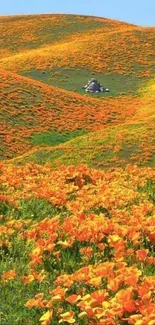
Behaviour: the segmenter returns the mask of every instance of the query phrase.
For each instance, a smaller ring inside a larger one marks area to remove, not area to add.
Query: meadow
[[[155,311],[154,292],[155,262],[154,249],[155,237],[154,228],[155,224],[154,209],[155,193],[153,189],[155,172],[150,168],[139,168],[130,164],[125,170],[119,168],[114,170],[102,171],[89,168],[83,165],[76,167],[62,167],[56,171],[47,164],[43,166],[35,164],[30,164],[20,167],[1,163],[1,174],[0,179],[3,192],[0,197],[1,205],[1,324],[40,324],[74,324],[122,324],[154,324]]]
[[[155,325],[155,149],[155,134],[154,130],[155,116],[154,108],[155,98],[155,28],[146,28],[102,18],[70,15],[22,16],[0,17],[0,24],[2,28],[0,44],[0,232],[0,325],[148,325]],[[85,94],[81,88],[91,77],[95,77],[110,89],[110,93],[97,95]]]

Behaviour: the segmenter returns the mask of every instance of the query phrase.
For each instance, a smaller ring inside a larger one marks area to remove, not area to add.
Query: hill
[[[97,325],[155,325],[155,256],[154,252],[155,236],[155,172],[153,168],[155,164],[155,134],[154,130],[155,118],[155,80],[154,49],[155,28],[144,28],[107,19],[68,15],[42,15],[30,16],[0,17],[1,32],[0,49],[0,219],[0,325],[55,325],[60,324]],[[87,95],[80,89],[92,75],[105,85],[111,89],[110,93],[99,95]]]
[[[101,18],[76,15],[52,14],[54,15],[46,15],[4,16],[0,17],[1,32],[0,49],[1,47],[0,56],[2,58],[23,52],[40,47],[43,47],[49,44],[53,44],[58,42],[73,35],[78,32],[92,31],[97,28],[103,28],[108,32],[110,29],[122,26],[129,26],[129,24],[115,21],[108,19]]]
[[[154,75],[155,70],[154,61],[154,47],[155,37],[154,28],[144,28],[112,20],[98,18],[77,16],[54,15],[48,16],[42,16],[1,18],[3,28],[2,33],[2,47],[6,50],[1,53],[0,68],[20,73],[32,78],[69,90],[76,90],[80,92],[81,87],[94,73],[112,91],[112,95],[116,96],[121,92],[126,92],[130,91],[135,93],[142,81]],[[18,35],[18,41],[13,36]],[[10,30],[7,26],[11,26]]]
[[[11,161],[18,163],[28,162],[32,161],[41,163],[50,162],[54,168],[64,164],[69,165],[86,164],[92,167],[103,168],[118,166],[124,166],[130,163],[135,163],[139,165],[145,165],[154,166],[155,162],[154,145],[155,147],[155,137],[154,128],[155,114],[154,109],[155,95],[154,91],[155,87],[155,82],[151,81],[148,85],[139,92],[139,97],[134,97],[133,106],[137,108],[134,113],[127,117],[122,123],[115,126],[106,125],[98,131],[81,136],[79,142],[79,138],[70,141],[65,144],[62,144],[55,147],[38,147],[33,149],[22,156],[14,159]],[[40,145],[44,143],[40,139]],[[120,103],[118,99],[118,108]]]
[[[58,145],[54,147],[39,146],[20,156],[11,160],[12,163],[19,164],[25,164],[26,162],[45,163],[49,162],[54,168],[64,165],[71,165],[86,164],[91,167],[107,169],[107,168],[118,167],[123,167],[129,164],[134,163],[140,166],[149,166],[154,167],[155,161],[154,146],[155,142],[154,131],[154,120],[149,123],[136,123],[120,126],[108,128],[107,129],[94,132],[76,139],[71,140],[64,144]]]
[[[116,101],[112,98],[98,99],[73,93],[32,80],[7,71],[1,70],[0,75],[2,86],[0,90],[1,102],[0,120],[1,126],[1,158],[11,157],[26,151],[36,144],[47,144],[48,138],[50,138],[50,144],[66,141],[60,135],[65,136],[66,132],[69,136],[69,140],[73,136],[93,130],[105,128],[112,124],[120,124],[133,115],[140,104],[138,97],[131,96],[119,96]],[[137,102],[137,107],[134,106]],[[79,131],[75,133],[72,131]]]
[[[109,159],[115,160],[116,156],[113,152],[115,138],[120,138],[119,133],[129,134],[132,126],[128,126],[133,118],[135,126],[132,128],[134,142],[131,153],[138,150],[140,156],[139,141],[143,143],[142,138],[146,138],[150,128],[153,133],[149,123],[143,121],[144,115],[148,115],[148,105],[152,111],[153,91],[150,98],[150,92],[147,83],[151,76],[154,76],[154,63],[153,59],[154,49],[154,28],[144,28],[112,20],[99,18],[68,15],[38,15],[34,16],[0,17],[2,28],[0,71],[0,77],[2,82],[1,93],[1,110],[0,114],[1,132],[1,150],[0,155],[1,159],[11,158],[25,153],[29,156],[28,149],[39,154],[40,160],[53,159],[46,151],[55,155],[53,147],[42,150],[39,146],[55,146],[92,131],[98,132],[84,136],[80,141],[86,143],[86,149],[93,148],[95,142],[95,158],[89,154],[90,159],[82,157],[83,161],[88,163],[91,159],[99,160],[97,164],[102,165],[103,155],[98,152],[103,149],[105,164],[109,163]],[[91,76],[96,76],[105,85],[111,89],[110,94],[94,96],[84,95],[81,88]],[[134,136],[141,115],[143,115],[141,122],[143,130],[140,141],[138,134]],[[125,154],[120,151],[116,155],[122,155],[126,162],[131,161],[130,157],[126,158],[127,145],[120,142],[120,147],[125,149]],[[79,143],[78,139],[62,146],[61,153],[67,153],[67,147],[72,148],[74,141]],[[107,145],[102,145],[102,149],[98,143],[100,137]],[[140,88],[147,89],[142,96],[139,91]],[[60,159],[61,163],[69,161],[67,157]],[[14,36],[18,34],[18,43]],[[70,158],[70,163],[74,162],[74,158]],[[109,134],[113,134],[109,142]],[[105,160],[105,150],[108,156]],[[37,146],[36,151],[32,148]],[[45,152],[46,159],[42,153]],[[35,160],[39,159],[37,154]],[[80,157],[77,161],[81,161]]]

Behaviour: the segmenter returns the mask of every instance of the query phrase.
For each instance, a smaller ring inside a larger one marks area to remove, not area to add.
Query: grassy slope
[[[154,75],[155,66],[154,63],[154,43],[155,39],[154,28],[143,28],[111,20],[88,17],[76,16],[62,16],[58,15],[50,16],[41,16],[39,21],[37,16],[28,17],[10,18],[3,20],[3,32],[5,36],[2,40],[2,45],[9,54],[9,58],[6,52],[1,54],[0,67],[6,69],[14,71],[55,86],[59,86],[68,90],[76,90],[80,92],[81,86],[90,78],[91,74],[95,74],[102,81],[104,85],[112,89],[112,95],[116,96],[121,92],[136,91],[142,80]],[[19,43],[14,37],[13,31],[19,37]],[[13,26],[12,29],[8,30],[8,25]]]
[[[125,120],[133,115],[140,104],[139,99],[134,96],[121,96],[116,99],[111,98],[100,99],[96,98],[92,98],[86,95],[82,96],[81,95],[69,92],[53,87],[45,85],[43,83],[23,77],[1,70],[0,75],[2,86],[0,90],[1,102],[1,110],[0,115],[2,146],[1,147],[1,158],[11,157],[24,152],[35,144],[41,144],[36,138],[48,134],[56,137],[55,131],[63,134],[72,132],[78,130],[85,132],[89,130],[98,130],[104,127],[107,127],[112,124],[117,124],[124,123]],[[42,143],[48,144],[45,139]],[[58,142],[64,142],[63,138]],[[74,132],[74,136],[79,135]],[[34,138],[33,134],[38,134]],[[135,107],[135,100],[137,104]],[[128,105],[128,111],[126,108]]]
[[[42,147],[36,148],[27,153],[10,161],[13,163],[21,164],[32,161],[38,163],[50,162],[53,167],[58,167],[64,164],[67,165],[71,165],[86,164],[92,167],[106,168],[110,167],[123,166],[130,163],[134,163],[141,165],[154,166],[155,162],[154,147],[155,142],[154,135],[154,125],[153,123],[149,125],[144,123],[142,125],[134,123],[136,124],[115,127],[110,129],[95,132],[68,142],[68,143],[59,145],[55,147]],[[115,145],[117,141],[118,145]]]
[[[54,160],[56,164],[67,163],[75,163],[75,153],[79,147],[80,157],[76,160],[89,163],[94,160],[100,166],[109,164],[109,159],[114,164],[118,159],[125,162],[136,161],[137,155],[132,159],[132,153],[138,150],[141,157],[142,151],[139,147],[146,135],[152,132],[152,124],[146,122],[142,116],[141,127],[138,132],[139,115],[145,115],[148,105],[152,105],[154,99],[138,95],[138,88],[154,74],[154,28],[144,28],[106,19],[67,15],[41,15],[38,20],[38,16],[8,17],[1,17],[0,22],[3,27],[2,31],[1,50],[0,68],[16,72],[29,77],[29,79],[1,70],[0,76],[3,84],[1,91],[1,113],[0,118],[1,126],[1,158],[8,158],[23,153],[35,145],[56,145],[67,141],[90,130],[98,132],[91,135],[84,136],[79,143],[79,138],[62,146],[60,160],[54,159],[60,156],[53,148],[44,149],[45,156],[40,148],[40,155],[33,157],[34,160],[39,159],[39,161]],[[103,84],[112,89],[110,94],[106,94],[105,98],[98,98],[86,95],[82,96],[81,87],[92,75],[96,75]],[[116,139],[122,139],[120,144],[124,152],[114,148]],[[121,123],[129,123],[134,114],[133,122],[136,126],[130,127],[125,125],[121,127]],[[128,137],[130,144],[132,136],[131,155],[126,144]],[[73,91],[69,93],[51,86],[56,86]],[[151,158],[152,165],[152,155],[147,157],[145,149],[145,161]],[[150,137],[150,152],[152,152],[152,141]],[[85,148],[85,154],[81,156],[81,151]],[[118,125],[113,130],[112,125]],[[128,135],[123,140],[123,134]],[[14,36],[18,34],[18,41]],[[47,155],[47,151],[52,153]]]
[[[80,32],[72,33],[65,38],[65,26],[64,29],[64,36],[60,41],[52,43],[43,47],[38,47],[34,50],[30,49],[25,52],[20,52],[7,58],[6,56],[0,61],[4,68],[19,71],[27,71],[31,69],[44,70],[50,70],[54,67],[65,67],[88,68],[88,69],[96,72],[115,73],[128,75],[133,73],[138,76],[149,75],[152,71],[154,67],[154,42],[155,38],[154,33],[154,28],[143,28],[132,26],[114,24],[112,28],[107,22],[108,29],[104,26],[99,28],[91,28],[83,32],[82,27]],[[7,48],[7,42],[4,47]]]
[[[116,311],[115,298],[116,294],[131,287],[138,306],[143,301],[147,316],[149,312],[149,305],[153,299],[153,277],[154,273],[153,258],[154,230],[153,207],[154,200],[153,187],[153,169],[129,167],[125,170],[120,169],[107,172],[90,170],[85,166],[61,168],[57,171],[50,170],[50,166],[28,165],[18,167],[1,161],[0,168],[1,189],[0,202],[1,249],[0,254],[1,295],[0,320],[1,325],[36,325],[46,309],[39,308],[29,309],[25,307],[26,300],[33,298],[37,293],[44,292],[44,298],[51,299],[48,290],[52,289],[54,280],[66,273],[70,275],[81,267],[81,282],[69,293],[86,294],[103,287],[84,280],[85,266],[101,263],[101,271],[105,270],[108,275],[105,286],[114,305],[106,307],[107,316],[111,310],[114,316]],[[0,75],[2,83],[0,109],[0,145],[2,158],[24,152],[34,144],[40,146],[10,162],[25,164],[26,161],[51,162],[52,166],[59,166],[63,164],[71,164],[86,163],[91,166],[107,168],[132,162],[150,165],[154,165],[154,122],[155,82],[153,81],[146,86],[135,96],[131,95],[118,97],[119,90],[113,93],[117,98],[96,99],[71,93],[1,70]],[[16,53],[54,42],[51,28],[61,41],[65,25],[67,38],[74,23],[68,23],[73,17],[62,17],[59,25],[52,29],[58,17],[42,16],[36,26],[37,17],[24,17],[0,18],[8,24],[3,25],[9,47],[7,48],[3,39],[5,50],[1,51],[1,56],[10,56]],[[137,88],[142,83],[138,76],[144,72],[147,77],[153,70],[152,60],[146,51],[147,60],[144,66],[135,65],[132,77],[126,75],[131,64],[130,60],[126,71],[120,70],[118,76],[113,74],[116,68],[110,68],[109,72],[115,79],[112,87],[117,87],[119,77],[123,84],[127,81],[125,92]],[[75,310],[79,315],[79,308],[71,305],[63,301],[62,305],[56,303],[52,323],[54,325],[58,324],[62,310]],[[104,20],[88,18],[76,17],[74,27],[83,25],[90,30],[90,24],[101,24]],[[62,74],[55,78],[55,84],[73,91],[70,85],[65,85],[58,79],[65,75],[65,69],[55,69]],[[71,239],[72,246],[66,249],[57,240],[65,240],[63,225],[68,229],[67,240]],[[83,133],[86,129],[96,131],[55,147],[49,147]],[[72,74],[72,80],[77,87],[75,77],[83,79],[83,72],[75,68],[66,72]],[[119,281],[123,273],[123,277],[116,292],[109,288],[109,279]],[[36,78],[36,69],[34,76],[31,70],[28,75],[48,83],[48,71]],[[142,261],[138,260],[139,247],[143,252],[148,250],[148,257]],[[88,250],[92,245],[92,253],[86,261],[80,248]],[[15,67],[11,57],[1,62],[6,64],[5,68]],[[150,293],[139,296],[138,289],[146,288],[146,282]],[[43,263],[35,266],[35,259],[44,253]],[[150,311],[151,315],[144,319],[144,324],[151,322],[154,317],[154,311]],[[102,232],[105,239],[106,246],[99,248],[98,240],[102,242]],[[17,273],[12,279],[8,272],[16,268]],[[108,263],[114,262],[114,273],[109,270]],[[37,245],[41,248],[39,255],[34,249]],[[113,239],[116,244],[120,238],[120,246],[113,246]],[[139,311],[135,310],[129,314],[139,315]],[[42,143],[50,145],[48,147],[40,148]],[[117,323],[125,324],[119,316]],[[84,320],[76,318],[79,324],[83,324]],[[23,34],[23,38],[19,38],[18,32]],[[124,268],[121,259],[127,263]],[[55,224],[60,217],[60,225]],[[52,242],[55,246],[51,253]],[[91,73],[95,67],[89,67]],[[111,84],[113,79],[106,79]],[[27,64],[24,58],[22,65]],[[89,280],[93,280],[92,272]],[[59,259],[56,254],[61,252]],[[73,230],[74,235],[68,235]],[[90,243],[93,237],[97,239]],[[80,287],[86,290],[81,292]]]
[[[34,149],[30,152],[25,154],[25,155],[12,160],[17,163],[20,163],[32,161],[41,163],[46,162],[51,162],[54,167],[60,166],[64,164],[68,165],[71,164],[77,165],[82,163],[87,164],[92,167],[109,168],[107,167],[122,166],[131,163],[136,163],[139,165],[145,165],[154,166],[155,162],[155,156],[154,152],[155,140],[154,128],[155,114],[154,110],[155,94],[154,92],[155,88],[155,82],[153,81],[140,91],[141,104],[133,117],[126,120],[126,123],[97,131],[81,137],[79,142],[79,138],[72,140],[65,144],[60,145],[55,148],[46,147]]]
[[[92,17],[69,15],[31,15],[27,16],[16,16],[0,17],[1,31],[2,36],[0,42],[0,57],[3,58],[15,54],[23,52],[45,46],[49,44],[53,44],[68,37],[76,32],[83,32],[90,31],[97,28],[104,28],[108,31],[112,28],[122,26],[130,26],[126,23],[116,22],[112,20]]]

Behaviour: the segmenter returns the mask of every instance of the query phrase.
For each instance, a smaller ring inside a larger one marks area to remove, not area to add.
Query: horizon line
[[[139,27],[146,28],[155,28],[155,25],[140,25],[129,21],[125,21],[120,19],[107,17],[102,16],[98,16],[89,14],[75,13],[63,13],[59,12],[49,13],[45,12],[43,13],[21,13],[9,14],[0,14],[0,18],[15,17],[35,16],[39,16],[54,15],[63,15],[72,16],[89,17],[94,18],[105,19],[109,20],[116,21],[127,24]]]
[[[25,13],[7,14],[0,14],[0,18],[15,17],[35,16],[39,16],[54,15],[59,15],[76,16],[87,17],[103,19],[104,21],[104,19],[116,21],[131,25],[139,27],[150,28],[154,28],[155,26],[149,25],[139,25],[132,22],[122,20],[114,18],[99,16],[87,14],[73,13],[59,13],[61,12],[50,13],[44,12],[46,13]]]

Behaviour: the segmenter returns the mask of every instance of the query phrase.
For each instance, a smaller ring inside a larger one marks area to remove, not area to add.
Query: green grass
[[[1,286],[1,296],[0,317],[0,324],[3,325],[34,325],[39,324],[39,319],[41,316],[41,312],[37,309],[35,310],[26,308],[24,305],[31,296],[36,293],[36,289],[37,289],[39,293],[39,288],[40,287],[36,288],[36,284],[30,287],[25,286],[21,283],[14,281],[11,284]],[[15,268],[19,262],[16,264],[14,264]]]
[[[56,216],[60,211],[61,210],[57,207],[53,205],[44,199],[38,199],[32,196],[29,200],[21,199],[20,198],[18,208],[13,207],[12,205],[5,202],[2,202],[0,208],[0,214],[3,214],[3,221],[4,221],[11,216],[11,217],[19,220],[30,219],[30,218],[35,221],[37,220],[41,220],[45,218],[50,215],[51,216]],[[62,207],[61,212],[65,210]]]
[[[83,135],[86,133],[88,133],[88,131],[82,130],[77,130],[72,132],[64,134],[55,131],[40,133],[36,133],[31,136],[31,143],[35,146],[43,145],[50,146],[55,146],[61,143],[64,143],[72,139],[73,138]]]
[[[50,162],[54,168],[63,165],[71,165],[86,164],[91,167],[106,169],[110,167],[125,166],[131,163],[135,163],[144,166],[153,166],[155,162],[155,156],[153,150],[153,136],[147,137],[147,144],[150,149],[150,153],[148,157],[145,157],[145,151],[146,147],[141,146],[146,140],[146,135],[150,130],[148,126],[144,124],[132,124],[130,125],[113,127],[107,128],[104,130],[89,133],[66,142],[54,148],[46,147],[45,148],[41,147],[34,152],[24,156],[23,158],[18,157],[14,159],[14,163],[21,164],[32,161],[36,163],[43,163]],[[120,145],[122,149],[115,153],[115,145]],[[120,137],[122,138],[118,143],[117,138]]]
[[[50,71],[48,70],[44,71],[32,69],[27,72],[19,72],[24,76],[40,81],[46,84],[58,87],[67,90],[76,92],[80,94],[85,94],[85,92],[82,88],[86,83],[87,85],[88,80],[94,77],[103,84],[104,87],[110,89],[110,93],[89,94],[90,96],[101,97],[107,97],[111,96],[116,97],[120,95],[129,93],[136,94],[139,88],[142,86],[143,82],[147,82],[147,78],[140,78],[142,79],[137,78],[133,75],[123,76],[124,75],[114,74],[109,75],[98,73],[94,73],[93,71],[77,69],[72,68],[72,69],[55,68]]]

